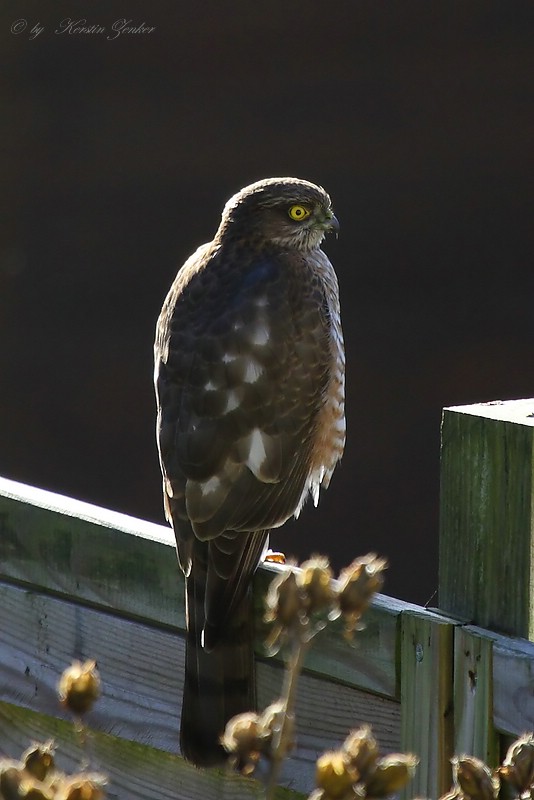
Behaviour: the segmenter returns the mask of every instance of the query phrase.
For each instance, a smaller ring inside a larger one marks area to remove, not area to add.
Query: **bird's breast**
[[[324,253],[319,249],[313,255],[311,264],[315,274],[320,280],[326,300],[330,357],[327,383],[321,408],[317,414],[307,484],[295,513],[297,517],[309,491],[316,506],[318,502],[320,486],[327,487],[337,463],[343,454],[346,428],[345,419],[345,355],[340,310],[338,283],[333,267]]]

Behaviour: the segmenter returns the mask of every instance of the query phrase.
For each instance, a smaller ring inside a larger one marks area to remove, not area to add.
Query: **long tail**
[[[209,653],[203,648],[201,638],[205,620],[205,589],[207,581],[207,547],[205,558],[201,558],[197,548],[190,575],[186,581],[188,629],[186,645],[186,660],[180,736],[181,750],[184,757],[200,768],[221,765],[226,761],[226,754],[219,741],[228,720],[235,715],[255,708],[255,693],[253,643],[253,618],[250,588],[233,611],[225,627],[223,636]]]

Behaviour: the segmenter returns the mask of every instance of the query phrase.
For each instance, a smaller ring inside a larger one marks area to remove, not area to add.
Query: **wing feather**
[[[206,541],[228,530],[259,530],[282,524],[295,510],[305,488],[315,420],[324,402],[331,356],[325,300],[317,283],[305,274],[307,261],[298,255],[284,254],[252,260],[247,268],[245,254],[240,254],[238,269],[224,252],[201,251],[201,262],[196,270],[189,268],[189,281],[178,280],[158,328],[160,420],[159,435],[162,464],[182,513],[184,506],[197,536]]]

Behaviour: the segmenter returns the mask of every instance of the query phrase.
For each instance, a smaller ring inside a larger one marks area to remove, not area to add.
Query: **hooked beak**
[[[334,231],[338,235],[340,228],[339,222],[336,217],[332,212],[328,212],[326,216],[319,222],[319,227],[326,232]]]
[[[338,234],[340,229],[340,225],[338,220],[334,214],[333,213],[331,217],[328,221],[328,225],[327,229],[336,233],[336,235]]]

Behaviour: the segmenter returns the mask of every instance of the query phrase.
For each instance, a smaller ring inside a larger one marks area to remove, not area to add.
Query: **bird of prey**
[[[244,188],[227,201],[214,240],[199,247],[179,271],[164,302],[157,324],[155,344],[155,378],[157,409],[157,437],[162,474],[165,514],[175,532],[179,563],[185,575],[187,630],[185,675],[180,738],[183,757],[200,767],[222,764],[225,756],[219,740],[230,717],[254,708],[253,638],[249,584],[266,548],[269,530],[283,525],[293,514],[297,517],[309,493],[317,506],[320,486],[326,487],[345,446],[344,355],[337,280],[333,267],[320,246],[326,232],[339,230],[329,196],[321,187],[297,178],[267,178]]]

